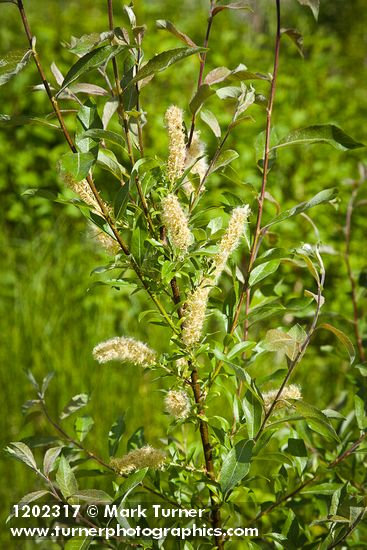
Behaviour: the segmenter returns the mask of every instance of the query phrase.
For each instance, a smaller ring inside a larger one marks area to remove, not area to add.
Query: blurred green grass
[[[104,338],[123,333],[148,341],[153,347],[164,348],[165,337],[159,328],[135,321],[147,305],[141,297],[102,287],[89,291],[91,270],[106,262],[106,257],[88,237],[85,221],[73,210],[38,199],[26,199],[20,195],[26,188],[40,186],[59,187],[54,165],[66,149],[59,135],[42,128],[20,127],[0,130],[1,261],[0,316],[2,327],[0,334],[0,375],[3,397],[0,425],[2,444],[33,435],[54,435],[41,418],[30,424],[24,422],[20,406],[32,396],[32,389],[23,372],[30,368],[39,379],[52,370],[56,373],[49,390],[50,409],[55,415],[75,393],[91,393],[91,402],[84,411],[94,416],[95,424],[86,445],[106,457],[108,429],[118,415],[127,410],[128,434],[144,424],[148,441],[157,442],[166,423],[161,404],[160,384],[132,367],[98,366],[91,357],[92,347]],[[282,44],[280,72],[274,119],[280,136],[292,128],[314,123],[336,122],[357,139],[367,141],[365,128],[360,122],[367,116],[367,71],[365,59],[367,15],[361,0],[349,5],[329,0],[322,3],[319,25],[295,2],[285,2],[284,27],[299,27],[305,36],[305,59],[301,59],[291,42]],[[320,147],[283,151],[270,177],[268,188],[284,209],[312,196],[324,187],[340,186],[341,205],[339,211],[323,206],[314,214],[324,242],[343,250],[343,227],[348,188],[340,185],[344,178],[357,177],[357,162],[365,160],[364,150],[346,154]],[[223,65],[233,68],[242,61],[253,71],[271,72],[274,10],[267,1],[254,2],[255,15],[222,14],[214,26],[207,68]],[[105,4],[80,1],[39,0],[26,6],[42,57],[47,67],[55,59],[64,72],[74,59],[60,47],[60,42],[73,36],[107,29]],[[173,102],[186,109],[196,81],[197,62],[191,58],[176,70],[161,73],[142,93],[142,103],[148,114],[146,148],[164,157],[167,143],[162,127],[164,111]],[[154,30],[154,19],[170,19],[198,43],[202,42],[207,3],[187,0],[178,7],[176,2],[156,0],[137,4],[138,19],[147,23],[146,58],[164,49],[180,45],[170,35]],[[321,355],[315,350],[306,355],[300,379],[305,385],[310,401],[325,405],[345,388],[344,374],[331,357]],[[29,93],[30,86],[38,83],[35,69],[30,65],[22,74],[0,90],[2,112],[8,114],[32,113],[36,116],[50,111],[43,93]],[[234,166],[244,180],[260,186],[252,148],[253,139],[264,127],[265,112],[257,108],[254,124],[240,127],[227,143],[241,153]],[[9,483],[0,483],[0,496],[5,517],[10,504],[15,502],[26,492],[37,488],[25,466],[6,459],[0,461],[0,473]],[[350,308],[344,267],[338,256],[327,256],[327,293],[336,316]],[[10,4],[1,4],[0,53],[25,45],[15,7]],[[285,224],[281,232],[281,246],[293,246],[313,236],[304,223],[297,220]],[[358,252],[365,234],[367,222],[361,211],[355,218],[353,267],[358,272],[365,260]],[[216,176],[212,183],[211,200],[230,188],[231,184]],[[224,123],[228,118],[228,112],[215,102],[209,105]],[[202,135],[211,152],[215,140],[203,126]],[[116,25],[121,21],[120,6],[116,14]],[[335,385],[324,388],[331,375]],[[270,204],[264,216],[274,214]],[[346,325],[347,332],[353,338],[352,326]],[[8,538],[0,539],[0,544],[9,544]],[[249,200],[244,189],[241,198]]]

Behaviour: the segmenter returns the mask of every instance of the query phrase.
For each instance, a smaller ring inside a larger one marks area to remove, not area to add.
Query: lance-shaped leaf
[[[61,492],[65,499],[76,493],[78,489],[77,481],[68,461],[64,456],[61,456],[58,470],[56,476],[56,480],[59,486]]]
[[[21,442],[13,442],[5,449],[8,454],[20,461],[24,463],[34,470],[38,470],[37,465],[33,454],[29,447],[25,443]]]
[[[112,38],[113,36],[113,31],[106,32],[98,33],[93,33],[86,35],[84,35],[79,38],[72,37],[71,44],[67,48],[73,53],[79,55],[83,55],[89,52],[96,46],[102,42]]]
[[[113,501],[112,497],[102,490],[90,489],[85,490],[81,490],[76,492],[72,497],[77,498],[85,502],[96,504],[108,504]]]
[[[73,82],[85,74],[106,64],[110,58],[114,57],[124,51],[128,52],[128,46],[123,46],[107,45],[96,49],[86,54],[75,63],[68,72],[60,89],[57,94],[58,95]]]
[[[108,439],[109,455],[111,456],[115,456],[119,446],[121,439],[126,427],[124,418],[125,414],[118,416],[116,421],[112,425],[108,435]]]
[[[315,407],[301,400],[293,400],[292,405],[295,409],[298,414],[303,418],[307,420],[308,426],[314,431],[322,435],[329,440],[334,440],[339,441],[339,438],[334,429],[330,423],[328,417]]]
[[[284,332],[279,329],[272,329],[267,332],[265,339],[264,346],[267,350],[272,351],[279,351],[284,352],[291,361],[295,360],[300,350],[301,344],[292,334]]]
[[[44,457],[43,466],[44,473],[47,477],[48,475],[52,469],[52,468],[62,449],[62,447],[58,446],[59,447],[54,447],[47,450]]]
[[[2,85],[9,81],[12,77],[16,76],[28,63],[32,54],[31,50],[25,51],[15,50],[10,52],[2,58],[0,58],[0,85]]]
[[[268,228],[273,225],[310,209],[317,205],[329,202],[334,199],[337,195],[338,190],[335,187],[330,189],[326,189],[320,192],[308,201],[303,202],[292,208],[283,212],[271,220],[265,227]]]
[[[319,329],[325,329],[333,333],[342,344],[343,344],[347,351],[350,359],[350,362],[353,363],[355,356],[355,350],[353,344],[349,338],[344,332],[339,329],[328,323],[323,323],[316,328]]]
[[[189,47],[187,48],[178,48],[166,51],[156,55],[147,62],[138,72],[134,78],[129,81],[126,87],[164,70],[175,63],[189,56],[205,51],[205,48],[199,47]]]
[[[69,402],[62,412],[61,411],[60,418],[61,420],[66,418],[83,407],[86,406],[89,400],[89,396],[86,394],[78,394],[73,397]]]
[[[300,3],[299,4],[308,6],[311,10],[316,20],[318,19],[319,8],[320,4],[320,0],[296,0]]]
[[[95,164],[96,160],[95,156],[91,152],[79,153],[74,153],[70,152],[62,156],[58,164],[60,172],[63,173],[71,174],[74,180],[77,182],[85,179],[88,174],[91,167]]]
[[[157,28],[161,30],[165,30],[169,32],[178,38],[187,45],[191,47],[195,47],[197,46],[193,40],[188,36],[184,33],[180,31],[175,27],[171,21],[167,20],[157,20],[156,22]]]
[[[220,483],[223,494],[225,495],[235,487],[247,474],[249,470],[254,442],[253,440],[242,440],[235,445],[224,459],[222,468],[220,474]]]
[[[339,150],[346,150],[360,148],[365,146],[363,143],[355,141],[352,137],[345,133],[342,129],[335,125],[331,124],[323,124],[319,125],[315,125],[295,130],[291,132],[284,138],[279,141],[276,145],[272,146],[271,150],[273,150],[291,145],[321,143],[326,143]]]
[[[252,11],[251,7],[246,4],[242,2],[234,2],[229,4],[223,5],[219,5],[214,8],[212,13],[213,17],[220,12],[224,10],[247,10]]]
[[[303,37],[299,30],[298,29],[290,28],[282,28],[281,31],[282,36],[283,34],[289,37],[292,42],[294,43],[298,50],[301,56],[304,57],[303,44]]]

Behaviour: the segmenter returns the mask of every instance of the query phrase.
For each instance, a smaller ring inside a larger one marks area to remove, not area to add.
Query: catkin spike
[[[185,168],[189,167],[198,159],[199,159],[194,165],[191,169],[191,173],[199,175],[200,183],[203,180],[207,171],[208,167],[207,161],[205,156],[203,156],[205,153],[205,146],[200,139],[200,132],[196,131],[195,130],[190,146],[186,151]]]
[[[165,454],[161,451],[150,446],[149,444],[145,446],[131,451],[121,458],[112,458],[110,462],[111,466],[118,472],[122,474],[127,474],[140,469],[148,467],[155,469],[161,468],[163,466],[165,459]]]
[[[214,268],[214,280],[217,281],[223,271],[230,256],[239,245],[241,237],[243,236],[245,225],[251,212],[250,207],[246,205],[234,209],[230,218],[227,229],[220,242],[218,248],[218,252],[214,258],[213,262]]]
[[[178,419],[186,419],[190,412],[191,406],[190,400],[186,392],[177,390],[170,390],[167,394],[165,400],[165,408],[167,412],[173,416]]]
[[[207,306],[211,284],[205,278],[200,285],[194,290],[188,298],[184,307],[184,321],[182,331],[182,339],[185,345],[189,347],[200,341],[204,325]]]
[[[125,362],[130,362],[135,365],[148,366],[155,362],[156,357],[156,353],[145,344],[132,338],[124,337],[115,337],[98,344],[93,350],[93,357],[100,363],[105,363],[114,360]]]
[[[185,136],[183,126],[183,114],[181,109],[176,106],[170,106],[166,112],[165,117],[169,139],[169,153],[167,165],[167,176],[170,183],[173,183],[184,173],[186,151],[185,140]]]
[[[183,252],[186,252],[193,239],[192,235],[189,228],[187,217],[180,204],[175,194],[170,194],[162,200],[162,216],[164,224],[167,228],[169,237],[173,245],[175,246]]]
[[[280,397],[279,401],[275,405],[274,409],[284,408],[286,405],[285,401],[288,399],[301,399],[302,397],[301,391],[299,386],[292,384],[285,387]],[[272,390],[263,394],[263,398],[265,410],[267,411],[270,409],[271,405],[278,394],[278,390]]]

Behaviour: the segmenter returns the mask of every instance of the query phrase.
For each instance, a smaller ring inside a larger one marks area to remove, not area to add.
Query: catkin
[[[185,136],[183,126],[183,114],[181,109],[175,106],[170,106],[166,112],[165,117],[169,140],[169,152],[167,164],[167,176],[170,183],[173,183],[184,173],[186,151],[185,140]]]
[[[161,451],[150,446],[149,444],[145,446],[131,451],[121,458],[113,458],[110,462],[111,466],[117,471],[122,474],[127,474],[140,469],[148,467],[155,469],[160,468],[163,466],[165,459],[165,454]]]
[[[156,353],[145,344],[132,338],[124,337],[115,337],[98,344],[93,350],[93,357],[100,363],[105,363],[114,360],[124,362],[130,362],[135,365],[148,366],[155,362],[156,357]]]
[[[189,227],[187,217],[180,204],[175,194],[170,194],[162,200],[162,215],[163,221],[168,231],[168,234],[172,244],[185,253],[193,239]]]

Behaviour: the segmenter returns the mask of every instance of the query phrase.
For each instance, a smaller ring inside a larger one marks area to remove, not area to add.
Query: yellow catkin
[[[273,409],[277,409],[285,407],[286,405],[285,401],[288,399],[301,399],[302,395],[299,386],[292,384],[285,387],[282,392],[279,400]],[[262,395],[265,409],[267,412],[270,408],[278,393],[278,390],[272,390]]]
[[[183,174],[185,165],[186,150],[185,141],[185,136],[183,126],[183,114],[181,109],[176,106],[170,106],[166,112],[165,117],[169,140],[169,154],[167,164],[167,173],[168,179],[172,184]]]
[[[148,366],[154,363],[156,358],[156,353],[145,344],[132,338],[126,337],[115,337],[98,344],[93,350],[93,357],[100,363],[104,363],[115,360],[115,361],[128,362],[132,363],[135,365]]]
[[[246,205],[234,209],[230,218],[227,229],[218,246],[218,252],[215,256],[213,261],[214,271],[214,280],[217,281],[223,271],[230,256],[238,246],[240,242],[240,240],[244,233],[245,225],[251,212],[250,207]]]
[[[184,307],[184,321],[182,329],[182,339],[185,345],[189,347],[200,341],[204,325],[209,294],[211,287],[205,278],[202,282],[189,296]]]
[[[163,221],[167,229],[170,240],[172,244],[183,252],[186,252],[193,239],[189,227],[187,217],[180,204],[177,197],[174,194],[170,194],[162,200],[162,215]]]
[[[213,262],[214,271],[211,278],[205,276],[198,286],[189,296],[184,307],[184,321],[182,331],[182,338],[185,345],[189,347],[194,345],[200,341],[204,325],[209,294],[212,288],[217,282],[231,254],[237,247],[244,232],[244,228],[250,213],[250,209],[248,205],[235,208],[232,213],[227,229],[218,246],[218,252],[215,256]]]
[[[110,464],[118,473],[125,474],[147,467],[155,469],[162,468],[165,460],[165,453],[148,445],[131,451],[121,458],[115,458],[111,459]]]
[[[205,156],[203,156],[205,153],[205,147],[203,143],[200,139],[200,132],[194,132],[190,147],[186,150],[185,168],[189,168],[192,164],[191,173],[199,175],[200,182],[202,182],[206,174],[208,167],[207,161]]]
[[[190,412],[191,406],[190,400],[186,392],[179,390],[170,390],[167,394],[165,398],[165,408],[167,412],[173,416],[178,419],[183,419],[187,418]]]
[[[116,240],[95,226],[91,224],[91,234],[93,239],[97,243],[111,256],[115,256],[120,249],[120,247]]]

